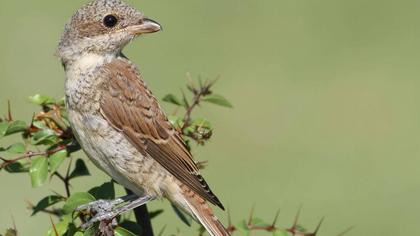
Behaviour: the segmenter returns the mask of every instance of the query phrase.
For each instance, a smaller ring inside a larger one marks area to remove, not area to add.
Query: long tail
[[[231,236],[227,230],[223,225],[216,217],[213,213],[212,209],[209,206],[200,196],[196,194],[191,191],[187,192],[189,193],[184,194],[187,206],[189,207],[189,209],[197,219],[204,227],[208,231],[211,236]]]

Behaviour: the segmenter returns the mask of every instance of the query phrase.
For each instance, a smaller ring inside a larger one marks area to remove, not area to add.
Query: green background
[[[420,1],[412,0],[322,0],[180,0],[143,0],[130,2],[164,26],[164,32],[143,37],[126,48],[125,54],[142,67],[142,72],[150,87],[159,98],[170,92],[176,93],[186,82],[185,76],[188,71],[195,77],[213,78],[220,75],[216,90],[227,97],[236,107],[232,110],[210,105],[201,110],[198,114],[211,120],[215,128],[214,139],[205,147],[196,148],[194,154],[198,159],[211,161],[204,175],[223,202],[231,208],[234,223],[246,218],[252,205],[256,204],[256,214],[268,220],[272,219],[277,209],[281,209],[279,226],[290,226],[298,207],[303,204],[301,223],[312,229],[324,215],[326,219],[320,235],[337,235],[350,226],[356,226],[348,235],[419,235],[420,203],[420,108],[419,104],[420,72]],[[38,108],[26,102],[28,96],[39,92],[61,98],[63,93],[64,73],[54,53],[63,25],[77,8],[86,1],[43,0],[39,1],[0,1],[0,114],[6,114],[6,100],[12,100],[14,117],[29,119]],[[29,217],[30,211],[26,209],[26,199],[35,202],[54,189],[64,192],[55,180],[38,189],[31,189],[28,175],[11,175],[2,171],[0,175],[0,227],[2,231],[12,225],[12,214],[22,235],[43,235],[51,225],[48,215]],[[189,232],[171,211],[167,210],[154,224],[157,231],[167,224],[166,234],[175,233],[177,228],[184,232]],[[92,167],[93,177],[76,180],[73,191],[83,191],[109,178]],[[155,201],[151,208],[169,207],[167,202]],[[226,223],[226,214],[217,210],[217,215]],[[174,109],[171,105],[164,105],[168,113]],[[11,140],[2,140],[3,146]]]

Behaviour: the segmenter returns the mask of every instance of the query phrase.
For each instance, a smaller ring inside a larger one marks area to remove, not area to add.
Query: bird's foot
[[[119,215],[116,211],[111,210],[111,211],[98,213],[88,220],[86,223],[82,224],[81,228],[85,230],[89,228],[97,222],[101,222],[101,223],[105,222],[107,226],[108,224],[115,225],[115,227],[117,223],[115,218]]]
[[[115,205],[119,203],[114,203],[115,200],[101,200],[103,199],[92,202],[88,203],[89,204],[82,205],[76,208],[76,211],[79,212],[86,212],[94,214],[96,214],[109,211],[112,210]]]
[[[93,216],[89,221],[82,225],[82,229],[86,229],[90,227],[95,223],[99,221],[107,221],[111,222],[117,215],[113,213],[118,206],[138,198],[136,195],[129,195],[112,200],[105,200],[101,199],[84,205],[82,205],[76,208],[76,212],[80,212],[89,215]]]
[[[124,197],[118,198],[114,200],[98,200],[78,207],[75,211],[82,212],[88,212],[94,216],[81,226],[83,229],[87,229],[97,222],[112,222],[117,216],[135,208],[145,204],[155,198],[151,196],[147,196],[139,197],[135,195],[129,195]]]

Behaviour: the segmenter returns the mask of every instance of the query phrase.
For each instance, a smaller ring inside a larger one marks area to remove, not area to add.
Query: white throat
[[[110,62],[117,57],[116,56],[115,54],[109,54],[101,55],[94,53],[88,53],[81,56],[70,64],[66,66],[67,73],[68,72],[78,72],[85,73],[105,64]]]

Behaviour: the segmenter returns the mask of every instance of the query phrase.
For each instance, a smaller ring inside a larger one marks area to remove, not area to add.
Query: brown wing
[[[174,129],[170,123],[154,97],[141,80],[136,68],[123,58],[110,63],[105,66],[105,73],[107,76],[102,87],[101,107],[101,111],[104,117],[118,130],[124,133],[130,141],[142,154],[152,157],[180,181],[208,201],[224,209],[223,205],[212,192],[206,182],[199,173],[198,169],[180,134]]]

